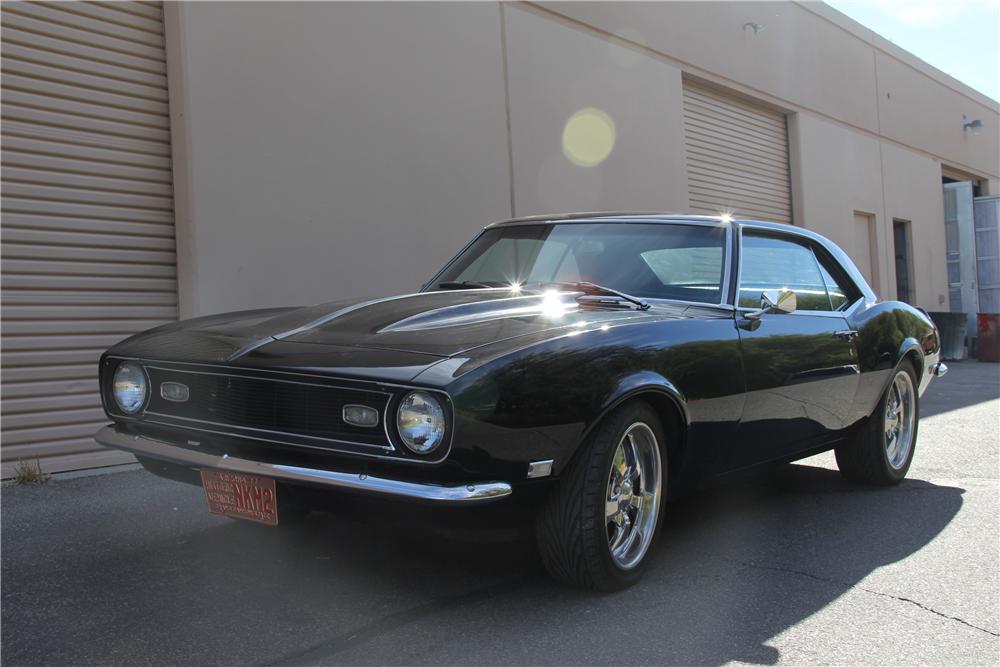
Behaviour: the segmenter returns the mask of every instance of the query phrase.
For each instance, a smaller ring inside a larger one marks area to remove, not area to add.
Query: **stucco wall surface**
[[[188,132],[184,169],[189,170],[187,201],[178,205],[181,287],[182,315],[278,305],[314,303],[349,295],[368,296],[415,290],[485,222],[509,216],[508,153],[498,5],[482,3],[403,4],[301,3],[180,3],[171,7],[176,56],[183,58],[181,79],[170,82],[183,102],[171,112],[185,115]]]
[[[514,215],[587,210],[686,210],[688,204],[682,100],[683,81],[688,76],[784,112],[788,117],[793,208],[796,222],[827,235],[851,252],[860,242],[856,213],[875,216],[876,292],[894,297],[892,219],[911,222],[916,303],[934,311],[947,308],[941,168],[957,168],[984,178],[992,190],[1000,181],[997,105],[822,5],[790,2],[630,3],[487,4],[483,3],[177,3],[166,8],[181,315],[413,291],[485,223]],[[566,153],[565,124],[575,113],[595,109],[613,127],[613,141],[605,159],[584,165]],[[961,130],[962,113],[983,119],[983,133],[975,137]],[[749,22],[766,25],[758,35],[744,25]]]

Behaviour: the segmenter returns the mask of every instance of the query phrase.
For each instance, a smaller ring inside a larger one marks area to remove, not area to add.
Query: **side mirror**
[[[794,312],[797,307],[797,297],[795,292],[786,288],[776,290],[766,290],[761,293],[761,305],[760,310],[751,312],[746,314],[746,319],[758,319],[765,314],[789,314]]]

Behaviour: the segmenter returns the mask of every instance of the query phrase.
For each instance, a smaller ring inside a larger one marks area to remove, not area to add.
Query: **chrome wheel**
[[[884,419],[884,444],[888,463],[894,470],[900,470],[905,466],[912,448],[916,415],[915,406],[916,397],[912,380],[908,372],[898,371],[890,387],[886,401]]]
[[[661,463],[659,446],[652,430],[645,423],[637,422],[627,428],[614,453],[608,480],[606,500],[606,523],[609,549],[613,560],[618,567],[625,570],[635,567],[642,559],[652,540],[660,505],[661,479]]]

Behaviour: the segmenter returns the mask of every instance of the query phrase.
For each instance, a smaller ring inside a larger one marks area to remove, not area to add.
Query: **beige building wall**
[[[680,70],[633,47],[620,45],[512,5],[504,11],[510,97],[515,215],[529,215],[563,211],[685,211],[687,207]],[[567,148],[573,154],[572,138],[564,146],[564,129],[575,113],[596,108],[606,115],[607,128],[614,140],[608,157],[594,166],[576,164],[566,157]]]
[[[929,310],[947,310],[948,296],[945,256],[945,230],[943,222],[943,191],[941,185],[941,164],[911,150],[883,142],[883,175],[885,192],[886,230],[889,248],[888,267],[892,269],[892,219],[900,219],[911,223],[914,303]],[[895,273],[890,271],[890,282],[884,295],[895,299]]]
[[[926,73],[930,68],[902,50],[876,36],[876,44],[884,50],[875,50],[879,89],[879,114],[881,135],[886,138],[935,157],[948,165],[983,176],[997,177],[1000,171],[1000,125],[997,121],[997,103],[955,81],[946,84]],[[978,136],[962,129],[962,115],[983,120],[984,126]]]
[[[883,298],[896,298],[896,282],[892,225],[895,218],[911,223],[914,302],[930,310],[946,310],[948,293],[944,253],[945,246],[940,162],[916,152],[805,113],[796,115],[792,128],[792,140],[801,155],[796,190],[798,223],[825,235],[855,257],[865,255],[855,250],[867,240],[858,237],[865,232],[854,220],[855,214],[873,215],[876,233],[867,247],[877,260],[877,280],[873,287]]]
[[[735,86],[747,92],[763,93],[784,103],[823,110],[827,114],[872,131],[877,129],[877,109],[872,94],[875,84],[871,50],[852,35],[792,2],[694,2],[661,3],[631,2],[546,2],[539,3],[554,16],[561,16],[632,42],[642,44],[652,51],[672,60],[692,73]],[[757,22],[765,28],[758,35],[744,25]]]
[[[501,217],[572,210],[651,209],[682,211],[688,207],[681,98],[683,78],[694,77],[782,111],[788,115],[793,205],[796,222],[827,235],[851,252],[859,244],[857,214],[873,216],[878,293],[895,297],[892,219],[911,222],[916,304],[934,311],[947,309],[941,179],[943,165],[983,178],[992,193],[1000,182],[997,103],[942,74],[821,3],[609,3],[529,4],[365,4],[189,3],[167,7],[181,308],[184,316],[237,308],[322,301],[350,295],[367,296],[413,290],[485,223]],[[563,129],[573,113],[595,107],[614,125],[615,141],[606,159],[595,165],[576,165],[563,151]],[[962,113],[984,121],[979,137],[962,131]],[[757,35],[746,23],[765,24]]]
[[[812,114],[795,114],[789,128],[791,144],[797,155],[792,167],[797,177],[792,181],[796,223],[820,232],[851,254],[855,246],[854,213],[862,213],[874,216],[877,231],[875,254],[880,269],[877,282],[872,286],[876,293],[884,295],[894,294],[894,281],[886,268],[893,266],[891,228],[885,224],[886,216],[884,208],[880,142],[873,136],[857,132]]]
[[[370,296],[417,289],[487,221],[510,216],[509,172],[499,6],[485,3],[426,4],[336,3],[171,3],[166,6],[174,125],[176,162],[179,166],[177,197],[180,296],[182,316],[264,306],[315,303],[347,296]]]
[[[878,134],[982,176],[998,177],[998,103],[940,72],[821,2],[731,2],[544,2],[539,4],[555,19],[573,22],[584,30],[595,30],[644,47],[686,71],[793,111],[808,110],[861,131]],[[983,133],[974,138],[962,132],[962,113],[984,120]],[[757,34],[746,24],[762,24],[763,30]]]

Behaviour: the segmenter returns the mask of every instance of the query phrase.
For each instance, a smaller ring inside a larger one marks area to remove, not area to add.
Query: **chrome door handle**
[[[834,335],[839,338],[850,341],[859,335],[859,332],[856,330],[842,330],[834,332]]]

